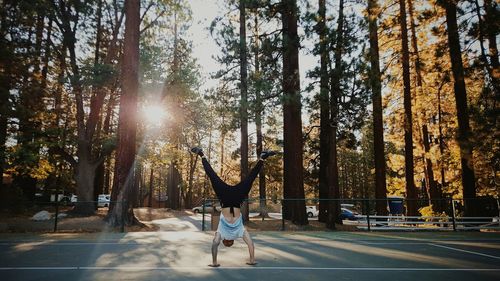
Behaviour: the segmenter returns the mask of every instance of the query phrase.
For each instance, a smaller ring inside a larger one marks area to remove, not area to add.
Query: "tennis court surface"
[[[236,241],[232,248],[221,247],[219,253],[220,268],[211,268],[207,266],[211,261],[210,249],[213,232],[187,231],[168,232],[100,233],[78,234],[0,234],[0,280],[12,280],[220,280],[420,280],[482,280],[500,280],[500,233],[456,232],[411,232],[399,233],[377,232],[252,232],[256,248],[257,267],[244,264],[248,258],[247,248],[243,241]]]

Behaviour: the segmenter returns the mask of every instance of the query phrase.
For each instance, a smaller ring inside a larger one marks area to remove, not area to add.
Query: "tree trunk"
[[[442,195],[442,191],[446,184],[445,172],[444,157],[444,144],[442,128],[442,124],[441,95],[441,90],[444,84],[444,81],[440,86],[437,92],[438,112],[438,121],[439,141],[440,159],[441,181],[441,189],[439,189]]]
[[[78,215],[89,216],[94,214],[96,209],[96,203],[94,200],[93,188],[95,180],[95,171],[96,167],[90,163],[87,159],[84,158],[79,160],[78,168],[76,170],[75,179],[79,184],[79,188],[77,192],[78,200],[75,206],[74,212],[78,214]]]
[[[340,216],[340,198],[339,175],[338,161],[337,138],[339,107],[339,102],[342,95],[341,91],[342,65],[343,31],[344,16],[343,12],[344,6],[344,0],[339,0],[339,13],[334,54],[335,66],[332,70],[330,96],[330,118],[329,123],[330,127],[329,140],[328,174],[329,192],[329,198],[335,200],[328,204],[328,208],[327,227],[331,229],[335,229],[335,223],[342,224],[342,220]]]
[[[122,67],[122,94],[120,100],[118,143],[115,168],[115,180],[116,184],[112,196],[112,200],[121,203],[110,206],[109,219],[109,223],[115,226],[122,223],[131,224],[135,219],[133,212],[128,203],[130,200],[131,190],[133,183],[132,177],[136,151],[137,109],[137,97],[139,85],[138,73],[139,65],[139,38],[140,16],[140,0],[125,0],[126,21],[125,24],[124,49]]]
[[[248,174],[248,107],[247,84],[247,57],[246,34],[246,0],[239,0],[239,6],[240,16],[239,20],[240,36],[240,46],[239,50],[240,62],[240,88],[241,92],[240,107],[241,135],[241,144],[240,148],[241,152],[241,160],[240,165],[241,169],[240,174],[240,179],[243,181]],[[249,219],[249,209],[248,202],[246,199],[242,205],[243,219],[246,223]]]
[[[10,46],[10,42],[7,41],[6,37],[8,30],[7,19],[6,21],[7,13],[6,4],[4,0],[1,4],[0,13],[0,191],[2,191],[4,186],[3,183],[3,175],[5,167],[5,152],[6,146],[5,146],[7,138],[8,118],[11,115],[10,110],[11,105],[9,101],[11,84],[11,72],[10,74],[12,60],[10,54],[11,53]]]
[[[260,54],[259,45],[259,26],[258,19],[259,15],[257,9],[255,11],[254,23],[255,27],[254,33],[255,43],[254,47],[255,49],[255,78],[256,88],[255,111],[256,139],[256,153],[259,158],[263,150],[263,137],[262,130],[263,108],[260,88],[261,86],[261,78],[260,67],[259,52]],[[259,174],[259,191],[260,217],[268,217],[266,197],[266,185],[265,174],[266,176],[265,166],[263,166]]]
[[[500,28],[500,24],[498,19],[500,15],[498,8],[498,1],[485,0],[484,3],[486,13],[485,14],[485,30],[489,45],[489,55],[491,63],[492,72],[491,75],[495,90],[498,94],[500,86],[500,69],[499,56],[496,39]]]
[[[422,112],[423,116],[422,135],[424,150],[424,167],[426,182],[426,186],[430,202],[433,206],[433,210],[437,212],[441,212],[441,203],[440,193],[438,190],[437,184],[434,178],[433,167],[432,161],[429,157],[430,147],[428,129],[426,124],[427,116],[426,112]],[[415,67],[417,86],[417,90],[423,95],[423,80],[421,72],[421,64],[419,51],[416,30],[414,17],[414,13],[413,0],[408,0],[410,20],[411,36],[411,40],[413,51],[415,58]]]
[[[383,131],[383,114],[381,88],[381,78],[379,58],[378,31],[377,19],[380,11],[377,0],[368,0],[368,13],[370,52],[370,62],[371,66],[370,77],[370,82],[372,94],[373,112],[373,126],[374,148],[375,176],[375,185],[376,211],[377,215],[387,215],[387,207],[386,198],[387,194],[386,179],[385,153]]]
[[[412,120],[412,106],[411,85],[409,63],[409,53],[406,14],[406,5],[405,0],[400,0],[400,13],[399,17],[401,30],[402,54],[403,83],[404,85],[404,128],[405,132],[404,136],[405,142],[405,170],[406,188],[407,210],[407,216],[417,216],[417,206],[416,201],[417,197],[414,179],[413,147]]]
[[[294,199],[283,203],[283,215],[285,219],[290,219],[294,224],[303,225],[308,223],[307,219],[304,199],[303,158],[303,143],[301,113],[300,86],[298,48],[299,50],[299,38],[297,32],[297,21],[298,21],[296,0],[284,0],[282,4],[283,49],[283,86],[284,144],[284,188],[284,199]]]
[[[180,186],[182,178],[177,168],[176,168],[174,163],[171,163],[167,177],[167,185],[168,193],[169,199],[168,197],[169,207],[172,209],[176,210],[180,210],[180,198],[181,200],[180,191]]]
[[[327,210],[329,205],[327,200],[329,191],[328,184],[328,174],[329,142],[330,127],[329,120],[330,115],[328,89],[328,61],[329,59],[327,47],[326,12],[326,0],[319,0],[319,11],[318,9],[319,19],[317,25],[317,29],[320,40],[320,97],[320,148],[319,185],[319,210],[318,221],[323,222],[327,222]]]
[[[149,186],[148,203],[148,207],[151,208],[153,207],[152,198],[153,200],[153,193],[154,187],[153,189],[154,175],[154,170],[152,166],[150,170]]]
[[[475,179],[473,160],[473,148],[470,139],[470,135],[471,131],[469,123],[469,117],[467,101],[467,96],[464,78],[464,72],[461,54],[460,41],[458,30],[457,15],[457,7],[455,1],[451,0],[440,0],[440,5],[444,7],[446,14],[447,29],[449,53],[454,81],[454,88],[457,114],[458,124],[458,136],[457,138],[460,149],[462,176],[463,195],[465,206],[465,216],[475,216],[474,198],[476,198]]]

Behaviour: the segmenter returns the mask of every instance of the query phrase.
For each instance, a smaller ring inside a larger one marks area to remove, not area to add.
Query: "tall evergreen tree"
[[[125,5],[126,19],[125,24],[124,53],[122,65],[122,94],[120,100],[119,129],[116,164],[115,169],[115,183],[112,195],[112,200],[117,202],[109,213],[108,220],[111,225],[119,225],[123,222],[126,224],[131,224],[135,218],[132,209],[131,198],[133,183],[133,171],[135,159],[136,143],[137,117],[137,95],[139,87],[138,73],[139,67],[139,45],[140,23],[140,0],[126,0]]]
[[[399,18],[401,30],[402,54],[403,83],[404,85],[404,122],[405,154],[405,169],[406,189],[407,209],[408,216],[417,216],[417,208],[416,201],[417,197],[414,179],[413,147],[413,137],[412,106],[411,85],[410,74],[409,55],[408,38],[406,14],[406,0],[400,0],[400,11]]]
[[[381,79],[379,52],[378,33],[378,28],[377,19],[379,15],[380,9],[376,0],[369,0],[367,9],[368,13],[369,36],[370,48],[369,54],[371,67],[370,70],[370,80],[373,108],[373,127],[374,149],[375,173],[375,188],[376,208],[377,214],[382,215],[388,214],[385,200],[387,195],[386,178],[385,152],[383,130],[383,115],[382,100],[381,85],[382,77]]]
[[[453,0],[441,0],[438,2],[445,10],[447,27],[448,47],[452,70],[458,123],[458,135],[457,139],[459,144],[460,150],[463,196],[465,203],[465,215],[472,216],[475,214],[474,201],[476,194],[473,153],[473,148],[470,140],[471,136],[471,131],[469,121],[469,113],[467,99],[467,93],[464,78],[464,73],[458,28],[457,17],[457,3]]]
[[[284,126],[283,130],[284,144],[284,199],[289,201],[284,201],[283,212],[283,216],[298,225],[304,225],[308,223],[306,214],[304,197],[303,160],[303,142],[301,112],[299,64],[299,39],[297,31],[298,19],[298,9],[296,0],[283,0],[282,5],[283,50],[283,122]]]

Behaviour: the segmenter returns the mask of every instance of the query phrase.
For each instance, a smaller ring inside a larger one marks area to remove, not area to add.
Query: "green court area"
[[[0,273],[2,280],[214,280],[452,280],[500,280],[500,233],[464,232],[403,232],[399,233],[385,232],[256,232],[252,233],[256,247],[257,266],[249,266],[245,264],[248,257],[247,246],[238,240],[232,248],[221,247],[219,253],[220,268],[211,268],[207,266],[211,262],[210,249],[213,232],[189,231],[164,232],[61,234],[0,234]]]

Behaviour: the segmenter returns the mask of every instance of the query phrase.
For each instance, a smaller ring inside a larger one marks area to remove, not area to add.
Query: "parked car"
[[[319,212],[316,207],[317,206],[306,206],[307,217],[308,216],[310,218],[318,216]]]
[[[110,201],[110,194],[99,194],[98,197],[98,207],[109,207]]]
[[[341,215],[340,215],[342,220],[357,220],[359,219],[355,216],[359,215],[359,214],[346,208],[341,208]]]
[[[64,205],[73,205],[77,200],[77,196],[73,194],[69,195],[65,195],[61,193],[57,197],[59,202]],[[51,194],[50,199],[51,202],[55,202],[56,194]]]
[[[213,205],[215,205],[215,210],[217,211],[221,211],[221,206],[217,203],[213,204],[212,202],[207,202],[205,203],[205,207],[204,209],[205,213],[211,213],[213,210]],[[203,205],[202,205],[192,208],[192,211],[195,213],[202,213],[203,211]]]

